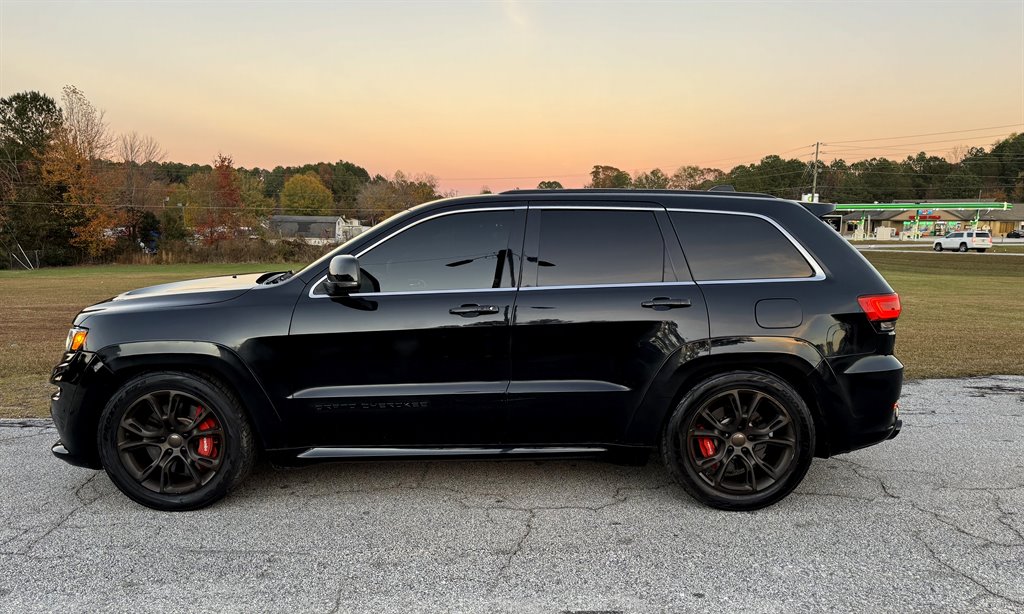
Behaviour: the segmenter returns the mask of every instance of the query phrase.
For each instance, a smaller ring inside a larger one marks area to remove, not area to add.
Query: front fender
[[[239,356],[229,348],[212,342],[188,341],[144,341],[110,345],[95,352],[93,369],[97,372],[106,372],[110,382],[122,382],[136,373],[165,369],[173,369],[199,372],[219,378],[229,385],[237,394],[251,421],[258,439],[264,448],[284,446],[285,431],[281,417],[268,394],[258,379]],[[108,398],[115,390],[110,389],[105,393]]]

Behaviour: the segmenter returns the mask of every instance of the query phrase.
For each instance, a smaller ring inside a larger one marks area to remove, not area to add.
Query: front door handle
[[[641,304],[642,307],[656,309],[660,310],[678,308],[683,308],[690,307],[691,303],[690,299],[676,299],[664,297],[657,297],[650,300],[644,301]]]
[[[449,309],[449,314],[458,315],[465,317],[470,317],[485,314],[495,314],[500,312],[499,307],[494,305],[487,305],[468,304],[457,307]]]

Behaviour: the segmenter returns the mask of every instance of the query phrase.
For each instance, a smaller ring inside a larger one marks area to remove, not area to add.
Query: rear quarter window
[[[709,213],[671,212],[670,217],[683,249],[687,262],[696,281],[806,278],[814,276],[814,270],[789,239],[772,224],[761,218],[745,215]]]

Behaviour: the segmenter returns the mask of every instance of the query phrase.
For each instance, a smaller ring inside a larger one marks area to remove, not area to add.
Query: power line
[[[1013,124],[958,130],[910,135],[872,138],[868,139],[860,139],[837,141],[830,141],[829,144],[861,143],[866,142],[903,139],[904,138],[912,138],[950,134],[955,134],[995,129],[1007,128],[1024,126],[1024,123],[1015,123]],[[979,138],[988,138],[986,137],[976,137]]]

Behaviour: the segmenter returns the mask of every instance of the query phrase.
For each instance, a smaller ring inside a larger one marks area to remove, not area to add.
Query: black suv
[[[825,457],[893,438],[900,430],[897,405],[904,367],[892,354],[900,299],[869,263],[818,217],[834,208],[735,192],[564,190],[527,191],[441,200],[410,209],[373,228],[300,271],[230,276],[174,283],[131,291],[81,311],[68,336],[66,352],[53,373],[52,413],[60,436],[53,453],[71,463],[103,469],[123,492],[141,504],[165,510],[197,509],[221,498],[244,478],[259,452],[279,463],[348,458],[611,455],[659,451],[670,472],[689,493],[706,504],[725,509],[756,509],[780,500],[801,482],[814,456]]]

